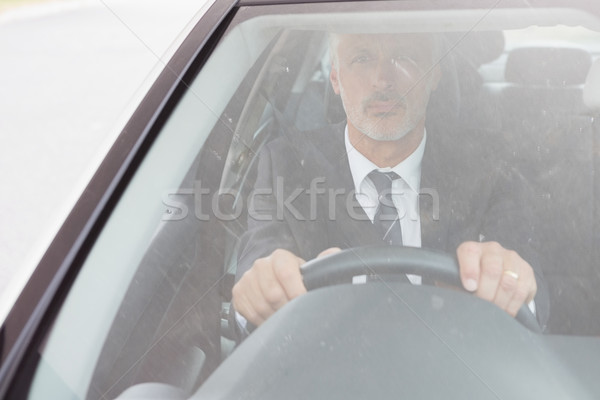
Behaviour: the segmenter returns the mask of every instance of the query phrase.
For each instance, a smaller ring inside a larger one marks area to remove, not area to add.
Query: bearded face
[[[375,140],[381,141],[398,140],[414,130],[417,125],[424,120],[429,97],[439,81],[439,69],[433,66],[433,44],[431,39],[424,35],[339,35],[336,44],[337,50],[331,78],[334,89],[341,97],[349,124],[365,135]]]

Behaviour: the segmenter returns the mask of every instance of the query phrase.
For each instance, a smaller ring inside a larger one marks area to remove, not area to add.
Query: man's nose
[[[373,83],[376,89],[380,90],[385,89],[390,89],[394,88],[397,84],[399,77],[398,69],[394,62],[393,58],[386,57],[379,60],[376,67]]]
[[[408,59],[400,57],[385,57],[387,58],[382,58],[378,61],[374,75],[374,85],[377,90],[388,90],[393,89],[406,91],[411,89],[418,82],[418,78],[420,75],[419,70],[415,63]]]

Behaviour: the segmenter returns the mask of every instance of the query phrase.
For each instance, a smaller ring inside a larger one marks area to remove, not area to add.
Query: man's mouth
[[[367,106],[367,110],[371,113],[378,115],[393,115],[397,114],[400,110],[404,110],[404,105],[402,101],[394,100],[387,101],[375,101],[369,102]]]

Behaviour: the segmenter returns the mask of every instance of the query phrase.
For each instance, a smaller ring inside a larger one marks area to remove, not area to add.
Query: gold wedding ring
[[[520,279],[519,278],[519,276],[516,272],[509,270],[504,270],[503,273],[504,274],[513,278],[516,280]]]

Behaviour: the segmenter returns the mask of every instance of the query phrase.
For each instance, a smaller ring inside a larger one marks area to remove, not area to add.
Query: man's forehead
[[[377,46],[382,46],[394,48],[406,48],[425,49],[430,50],[433,46],[434,39],[432,35],[420,33],[404,33],[400,34],[380,33],[369,33],[367,34],[336,34],[339,40],[339,44],[348,49],[373,48]]]

